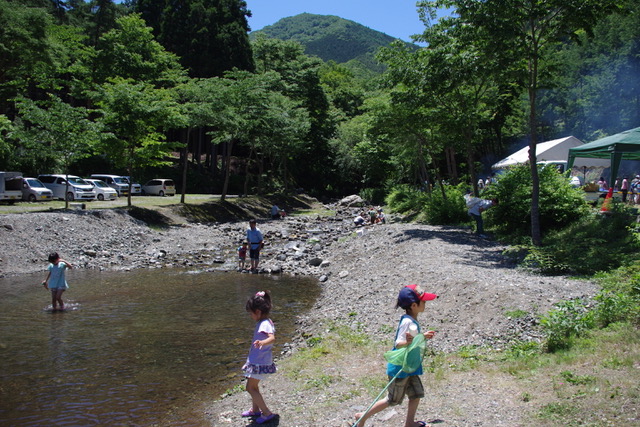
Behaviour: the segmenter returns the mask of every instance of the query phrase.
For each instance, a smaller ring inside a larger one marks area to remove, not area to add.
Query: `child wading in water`
[[[421,364],[417,370],[410,374],[401,371],[388,389],[388,396],[376,402],[367,413],[357,413],[354,417],[360,422],[356,426],[363,427],[368,418],[390,406],[402,403],[405,394],[409,400],[404,427],[416,427],[428,425],[423,421],[415,421],[415,416],[420,400],[424,395],[424,390],[419,376],[423,373]],[[396,306],[404,309],[406,313],[401,318],[396,333],[393,350],[411,345],[414,336],[409,328],[414,324],[416,333],[420,333],[420,326],[417,321],[418,314],[425,310],[425,301],[434,300],[438,295],[423,292],[418,285],[409,285],[402,288],[399,293]],[[390,381],[403,367],[388,363],[387,372]],[[426,340],[434,337],[434,330],[423,333]]]
[[[256,322],[250,351],[246,362],[242,369],[247,380],[246,390],[250,394],[252,401],[252,408],[242,413],[242,417],[257,417],[255,423],[262,424],[274,419],[277,415],[271,412],[264,401],[259,389],[259,382],[277,371],[272,356],[272,346],[275,341],[275,327],[269,316],[272,304],[269,292],[259,291],[246,302],[246,309],[252,319]]]
[[[50,263],[48,267],[48,274],[46,279],[41,283],[46,289],[50,289],[52,298],[52,307],[53,311],[57,311],[57,306],[58,304],[61,311],[64,310],[64,303],[62,299],[62,294],[68,287],[65,276],[65,270],[74,268],[68,261],[62,260],[56,252],[54,252],[49,255],[48,260]]]
[[[238,267],[239,271],[241,271],[245,269],[246,254],[247,254],[248,246],[248,242],[244,241],[241,246],[237,248],[238,256]]]

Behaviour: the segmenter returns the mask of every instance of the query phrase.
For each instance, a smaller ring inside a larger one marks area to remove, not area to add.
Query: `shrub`
[[[547,351],[552,352],[561,349],[570,347],[571,339],[582,335],[594,326],[594,317],[593,312],[589,310],[586,302],[581,299],[569,301],[563,301],[557,304],[555,309],[549,311],[546,315],[541,318],[541,324],[547,340],[546,345]]]
[[[453,186],[447,185],[442,186],[438,186],[427,196],[424,208],[424,215],[426,220],[429,224],[440,225],[453,225],[468,222],[469,218],[463,196],[464,194],[464,185]],[[443,188],[446,196],[443,196]]]
[[[531,231],[531,195],[532,191],[531,176],[528,164],[512,167],[495,182],[483,191],[483,198],[498,198],[499,204],[486,212],[485,217],[487,225],[500,237],[511,242],[521,242],[529,238]],[[554,167],[539,167],[540,190],[539,195],[540,224],[543,233],[561,229],[584,216],[589,210],[581,189],[571,187],[569,181],[565,175],[558,173]]]
[[[599,271],[607,271],[618,267],[631,258],[640,250],[640,245],[630,226],[632,219],[619,203],[614,203],[611,213],[606,215],[598,214],[594,212],[585,215],[561,230],[548,233],[544,238],[542,247],[531,247],[529,254],[525,257],[524,265],[537,269],[546,274],[561,274],[568,273],[586,275],[591,275]]]
[[[385,199],[385,204],[389,207],[390,211],[398,213],[411,213],[415,214],[419,213],[426,202],[427,195],[423,192],[407,185],[401,185],[394,188]]]
[[[385,190],[381,188],[366,188],[359,191],[359,196],[364,200],[371,204],[375,204],[378,205],[384,203],[385,197]]]

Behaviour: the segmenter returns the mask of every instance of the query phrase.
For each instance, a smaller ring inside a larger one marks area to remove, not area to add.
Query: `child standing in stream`
[[[62,294],[69,287],[66,281],[65,274],[65,269],[73,269],[73,265],[59,257],[58,253],[54,252],[48,256],[49,265],[48,268],[48,274],[46,278],[42,283],[43,286],[51,291],[52,301],[52,310],[57,311],[59,306],[60,311],[64,311],[64,303],[62,299]]]
[[[242,417],[257,417],[255,423],[262,424],[274,419],[277,415],[268,408],[259,389],[259,382],[277,371],[272,356],[272,346],[275,341],[275,327],[269,316],[272,305],[270,294],[264,291],[259,291],[246,302],[246,309],[252,319],[256,322],[252,342],[247,360],[242,369],[247,380],[246,390],[250,394],[252,401],[252,408],[242,413]]]

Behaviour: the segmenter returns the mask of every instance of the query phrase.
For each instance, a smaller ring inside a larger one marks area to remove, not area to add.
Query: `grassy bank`
[[[438,397],[454,393],[453,400],[474,399],[460,390],[469,384],[476,390],[510,390],[504,400],[514,400],[522,409],[523,425],[562,426],[625,426],[638,425],[640,396],[640,331],[630,324],[616,323],[574,341],[571,348],[553,353],[544,353],[537,344],[516,343],[511,347],[500,351],[488,348],[466,347],[453,354],[429,353],[423,363],[425,370],[423,381],[426,387],[425,407],[438,409],[423,411],[440,413],[444,408],[438,407]],[[308,347],[279,362],[289,387],[325,398],[314,402],[318,411],[328,413],[337,412],[349,404],[366,406],[374,400],[386,384],[383,355],[388,349],[389,343],[371,342],[366,335],[340,325],[334,325],[322,338],[313,338]],[[240,386],[229,393],[243,392]],[[455,412],[456,408],[445,408]]]
[[[86,209],[130,209],[132,216],[154,225],[174,225],[187,222],[199,222],[203,223],[235,221],[248,219],[253,217],[262,218],[268,218],[271,207],[275,204],[291,213],[319,213],[320,209],[316,200],[303,195],[272,195],[243,197],[229,196],[222,202],[219,195],[197,194],[187,194],[185,198],[185,204],[180,203],[180,194],[173,197],[145,196],[138,196],[132,197],[132,206],[128,207],[127,197],[122,197],[112,201],[94,201],[82,203]],[[58,200],[46,202],[20,202],[10,205],[0,205],[0,214],[59,211],[65,209],[65,202]],[[70,208],[75,209],[79,204],[75,203]]]

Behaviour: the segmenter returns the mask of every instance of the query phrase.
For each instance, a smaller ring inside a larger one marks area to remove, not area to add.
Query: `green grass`
[[[53,210],[63,210],[65,207],[65,202],[60,200],[55,200],[44,202],[18,202],[12,205],[4,204],[0,205],[0,214],[20,213],[31,212],[47,212]],[[181,196],[178,194],[171,197],[147,196],[133,196],[131,199],[132,206],[144,208],[164,207],[172,205],[179,204]],[[112,201],[71,202],[69,203],[85,203],[87,209],[100,209],[127,208],[127,197],[121,197]],[[209,202],[220,200],[219,196],[207,194],[187,194],[185,197],[185,203],[198,205]]]

